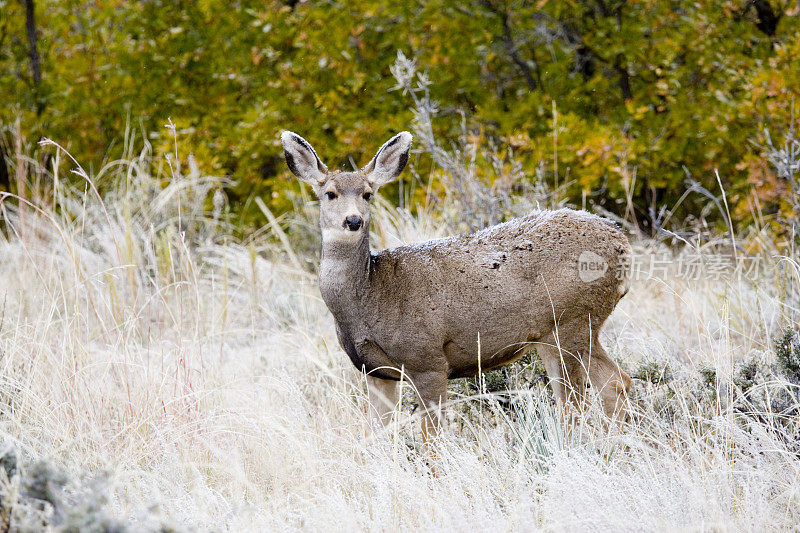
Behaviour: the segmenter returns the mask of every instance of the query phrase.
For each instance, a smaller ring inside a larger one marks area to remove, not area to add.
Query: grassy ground
[[[21,528],[130,526],[136,528],[367,530],[664,530],[788,530],[800,523],[800,470],[796,360],[797,263],[757,239],[766,268],[753,279],[729,273],[716,277],[707,265],[698,279],[676,273],[674,260],[666,273],[642,270],[602,333],[607,350],[633,375],[633,423],[621,431],[607,431],[596,406],[569,441],[557,425],[549,392],[536,374],[534,359],[480,382],[456,382],[449,427],[441,441],[439,476],[433,479],[421,454],[411,398],[388,432],[368,432],[364,384],[337,343],[332,322],[315,286],[313,213],[276,220],[269,230],[241,242],[229,237],[218,183],[189,167],[163,189],[134,158],[113,170],[115,185],[101,199],[89,186],[51,190],[21,210],[14,198],[5,198],[0,208],[0,440],[4,448],[0,478],[1,520]],[[413,218],[382,203],[375,214],[374,245],[387,246],[446,234],[448,230],[429,212]],[[643,264],[664,251],[653,243],[639,243]],[[506,384],[521,389],[507,397],[490,393]],[[789,332],[777,359],[774,339]]]

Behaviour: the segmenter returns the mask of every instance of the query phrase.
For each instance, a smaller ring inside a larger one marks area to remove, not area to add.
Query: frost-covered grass
[[[463,396],[470,388],[455,382],[450,424],[439,445],[438,477],[431,476],[408,402],[389,431],[373,434],[366,425],[364,383],[336,342],[332,320],[319,295],[307,258],[292,243],[303,234],[303,215],[276,220],[274,227],[243,241],[228,237],[220,184],[189,167],[163,188],[147,171],[147,163],[137,157],[114,168],[111,188],[101,201],[90,187],[60,188],[21,210],[14,198],[3,199],[0,214],[0,441],[16,453],[20,467],[0,469],[1,520],[14,501],[16,524],[107,524],[111,517],[145,529],[171,525],[180,529],[433,530],[751,530],[792,529],[800,520],[797,377],[777,366],[773,340],[786,329],[797,329],[797,262],[785,258],[781,271],[752,282],[728,278],[693,281],[677,276],[637,280],[610,320],[602,337],[610,353],[634,375],[634,421],[622,431],[608,431],[596,406],[569,440],[557,424],[548,390],[537,380],[530,391],[517,391],[510,403],[494,398]],[[413,217],[381,202],[375,215],[374,243],[392,245],[448,233],[432,212]],[[53,484],[55,504],[42,504],[29,489],[31,476],[41,476],[41,460],[64,479]]]

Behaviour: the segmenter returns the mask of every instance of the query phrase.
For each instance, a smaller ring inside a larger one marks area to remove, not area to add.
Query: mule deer
[[[533,344],[545,367],[561,414],[567,404],[583,405],[587,377],[592,387],[598,389],[606,414],[618,418],[625,410],[630,379],[609,357],[597,339],[601,327],[627,289],[627,276],[620,276],[631,248],[625,236],[611,221],[585,212],[567,209],[540,211],[470,234],[397,247],[372,254],[369,246],[370,202],[379,187],[397,178],[406,165],[412,140],[408,132],[399,133],[386,142],[363,169],[351,172],[329,171],[309,143],[297,134],[285,130],[281,136],[288,168],[302,181],[311,185],[320,202],[322,246],[319,280],[322,297],[333,315],[340,344],[358,370],[367,373],[371,405],[382,420],[397,406],[400,371],[412,382],[428,415],[423,417],[423,437],[438,427],[442,404],[446,401],[448,378],[469,377],[514,361]]]

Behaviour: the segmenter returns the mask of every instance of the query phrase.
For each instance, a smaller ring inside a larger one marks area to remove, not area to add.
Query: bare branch
[[[497,7],[489,0],[481,0],[482,5],[500,19],[503,31],[502,39],[505,48],[514,63],[520,70],[530,90],[535,90],[541,86],[541,78],[537,83],[527,62],[520,56],[519,51],[514,41],[509,18],[508,12]],[[537,66],[537,78],[538,76],[538,64]]]
[[[34,10],[34,0],[25,0],[26,18],[26,28],[29,46],[29,55],[31,63],[31,67],[34,84],[37,85],[41,82],[40,59],[37,47],[37,40]]]

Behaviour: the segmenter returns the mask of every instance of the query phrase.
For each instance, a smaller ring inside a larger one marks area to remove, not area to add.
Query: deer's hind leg
[[[574,343],[567,343],[554,331],[536,343],[537,353],[542,361],[548,376],[550,386],[553,391],[559,411],[560,416],[566,417],[571,420],[583,411],[585,399],[586,374],[582,366],[582,360],[579,349],[575,347]]]
[[[587,378],[594,389],[598,391],[605,414],[616,421],[624,418],[627,406],[627,396],[631,380],[608,355],[598,340],[601,323],[591,325],[588,318],[576,319],[559,324],[552,334],[552,338],[543,351],[543,362],[550,378],[550,367],[555,366],[560,359],[564,385],[561,395],[566,398],[566,404],[572,403],[581,412],[585,406],[585,387]],[[554,390],[558,401],[559,393],[554,385]],[[551,361],[546,361],[545,356]]]
[[[627,402],[631,379],[609,356],[600,343],[598,337],[598,332],[594,331],[593,335],[591,356],[586,363],[588,374],[592,387],[598,391],[606,415],[617,421],[624,420],[627,415]]]

